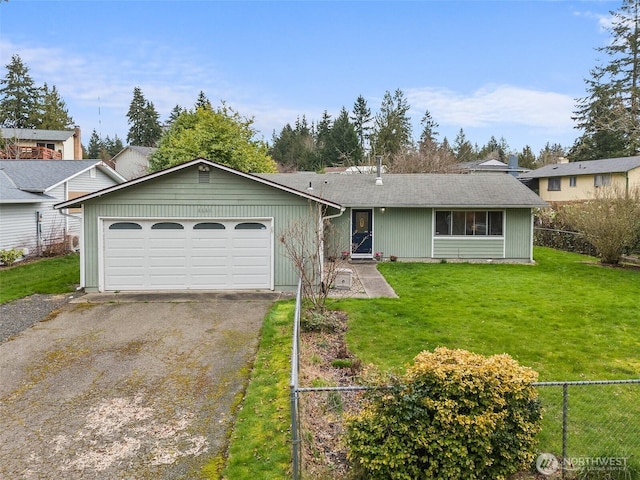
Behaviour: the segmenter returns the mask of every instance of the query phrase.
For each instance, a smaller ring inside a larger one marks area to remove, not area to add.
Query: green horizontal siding
[[[493,259],[504,258],[504,241],[502,237],[438,237],[434,239],[434,258],[461,259]]]

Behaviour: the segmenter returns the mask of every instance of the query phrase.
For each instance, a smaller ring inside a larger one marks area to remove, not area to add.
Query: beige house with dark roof
[[[589,200],[593,197],[596,189],[612,187],[627,191],[632,188],[640,188],[640,156],[597,160],[555,164],[551,164],[529,172],[521,174],[518,178],[526,184],[548,203],[566,203]]]

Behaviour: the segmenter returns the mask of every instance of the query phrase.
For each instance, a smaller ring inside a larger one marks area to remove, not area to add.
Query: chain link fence
[[[628,380],[548,382],[535,382],[543,412],[542,429],[539,435],[538,454],[535,463],[528,472],[522,472],[517,476],[517,480],[565,479],[574,480],[631,480],[640,479],[640,379]],[[301,303],[299,286],[295,312],[290,390],[292,441],[292,465],[293,479],[310,478],[316,480],[337,480],[350,478],[346,449],[341,439],[344,429],[345,414],[357,412],[363,401],[362,395],[372,387],[350,386],[300,385],[300,325]]]
[[[564,479],[640,479],[640,380],[575,382],[541,382],[536,384],[543,410],[542,430],[539,435],[537,458],[530,471],[521,473],[517,480]],[[332,479],[348,479],[349,466],[346,456],[346,449],[341,440],[344,429],[344,414],[357,413],[366,387],[352,386],[348,387],[298,387],[296,394],[298,400],[295,404],[294,453],[298,460],[295,478]]]

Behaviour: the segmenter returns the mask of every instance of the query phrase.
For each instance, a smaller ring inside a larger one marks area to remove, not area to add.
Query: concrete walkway
[[[391,298],[398,298],[398,296],[390,285],[386,281],[377,269],[376,263],[352,263],[349,266],[357,276],[366,294],[366,298],[378,298],[382,297]]]

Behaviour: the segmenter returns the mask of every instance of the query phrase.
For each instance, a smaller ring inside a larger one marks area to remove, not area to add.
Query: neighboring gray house
[[[111,160],[115,166],[115,170],[128,180],[134,179],[145,175],[149,173],[149,162],[151,154],[158,149],[154,147],[132,146],[127,146],[114,156]]]
[[[0,250],[18,248],[25,250],[25,254],[39,254],[55,243],[66,241],[73,242],[80,233],[81,222],[78,209],[69,211],[70,216],[64,216],[53,209],[53,205],[62,201],[78,197],[97,190],[124,182],[123,178],[112,169],[98,160],[0,160]]]
[[[457,163],[453,165],[453,173],[507,173],[517,177],[519,175],[531,171],[531,169],[518,166],[518,158],[514,155],[510,155],[508,164],[495,159],[488,159]]]
[[[81,255],[82,286],[88,291],[187,289],[260,289],[293,290],[297,282],[297,272],[285,254],[284,245],[279,241],[293,222],[309,222],[310,207],[329,218],[343,234],[332,247],[335,251],[350,250],[351,259],[371,259],[378,250],[408,261],[436,259],[494,260],[520,262],[532,262],[533,226],[532,209],[546,205],[540,198],[510,175],[388,175],[292,174],[247,174],[201,158],[56,205],[60,209],[83,208],[83,233]]]

